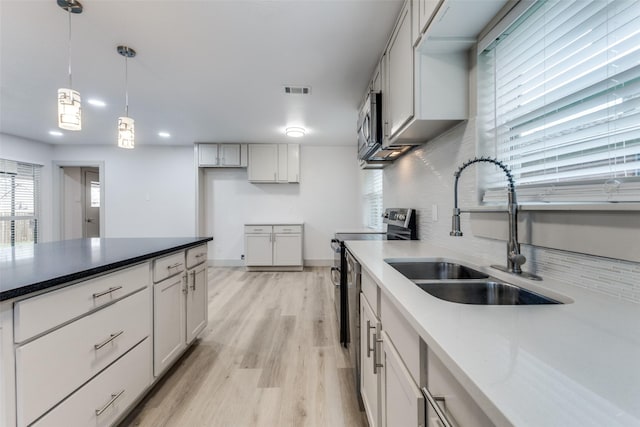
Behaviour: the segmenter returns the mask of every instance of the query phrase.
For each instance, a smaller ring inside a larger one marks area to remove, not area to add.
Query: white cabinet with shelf
[[[303,228],[302,224],[285,224],[281,225],[267,224],[258,224],[256,225],[245,225],[244,229],[245,235],[245,263],[248,268],[253,270],[268,269],[301,270],[303,266],[302,252],[303,232]]]
[[[248,181],[256,183],[298,183],[300,174],[300,149],[299,144],[248,144]]]
[[[224,144],[210,143],[198,143],[198,165],[201,167],[247,167],[247,144],[228,143]]]

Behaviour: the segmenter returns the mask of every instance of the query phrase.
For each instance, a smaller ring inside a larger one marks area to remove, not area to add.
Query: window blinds
[[[40,198],[41,166],[32,164],[16,162],[8,160],[0,159],[0,247],[7,246],[14,246],[21,243],[37,243],[40,212]]]
[[[364,221],[366,226],[375,229],[382,229],[383,199],[383,171],[379,170],[363,170],[364,176],[364,182],[363,195],[364,199],[363,203],[364,213]]]
[[[520,200],[565,201],[640,201],[640,183],[637,178],[640,174],[640,2],[623,0],[608,1],[566,0],[538,1],[480,55],[481,136],[490,143],[496,157],[510,166],[518,183]],[[503,175],[497,173],[484,184],[489,190],[504,186]],[[495,191],[486,191],[484,199],[490,201],[501,196]]]

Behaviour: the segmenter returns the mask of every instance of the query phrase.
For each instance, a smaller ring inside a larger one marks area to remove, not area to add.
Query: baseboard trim
[[[220,259],[208,259],[208,266],[215,267],[245,267],[245,263],[244,260]],[[305,267],[330,267],[334,265],[334,260],[330,259],[307,259],[303,261]]]

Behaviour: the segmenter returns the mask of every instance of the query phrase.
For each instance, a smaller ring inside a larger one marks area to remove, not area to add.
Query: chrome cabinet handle
[[[101,408],[95,410],[96,417],[97,416],[99,416],[105,411],[125,392],[125,388],[119,392],[114,394],[111,394],[111,399]]]
[[[168,266],[167,265],[167,269],[170,270],[174,268],[178,268],[180,266],[184,264],[181,262],[179,262]]]
[[[444,427],[453,427],[453,425],[444,412],[437,403],[437,401],[445,402],[445,397],[434,397],[425,386],[421,388],[422,393],[428,401],[430,405],[434,410],[439,419]]]
[[[373,335],[374,346],[373,349],[373,373],[377,375],[377,368],[381,368],[385,365],[378,363],[378,359],[377,344],[381,343],[384,341],[381,339],[377,338],[377,334],[375,332]]]
[[[117,286],[115,287],[111,287],[105,291],[94,293],[93,296],[94,299],[97,298],[110,294],[118,290],[122,289],[122,286]]]
[[[373,329],[375,330],[376,329],[374,325],[373,328],[370,324],[370,320],[367,320],[367,358],[369,358],[371,353],[374,349],[371,348],[370,341],[370,330]]]
[[[196,289],[196,273],[197,272],[193,271],[191,273],[192,279],[192,283],[191,288],[194,292]]]
[[[94,345],[95,350],[98,350],[102,348],[111,342],[124,333],[124,329],[120,331],[112,334],[107,339],[100,343]]]

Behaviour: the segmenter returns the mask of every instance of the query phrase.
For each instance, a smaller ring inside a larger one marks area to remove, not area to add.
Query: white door
[[[154,285],[154,375],[157,376],[168,367],[171,363],[182,351],[186,347],[185,336],[185,301],[184,294],[185,290],[183,276],[179,275],[167,279]]]
[[[186,306],[186,338],[187,344],[193,341],[204,328],[207,325],[208,315],[207,269],[205,263],[193,269],[189,270],[187,281],[188,287],[186,297],[187,301]]]
[[[100,214],[101,186],[98,171],[87,169],[83,171],[84,197],[83,221],[84,219],[83,237],[87,238],[96,237],[100,237]]]

